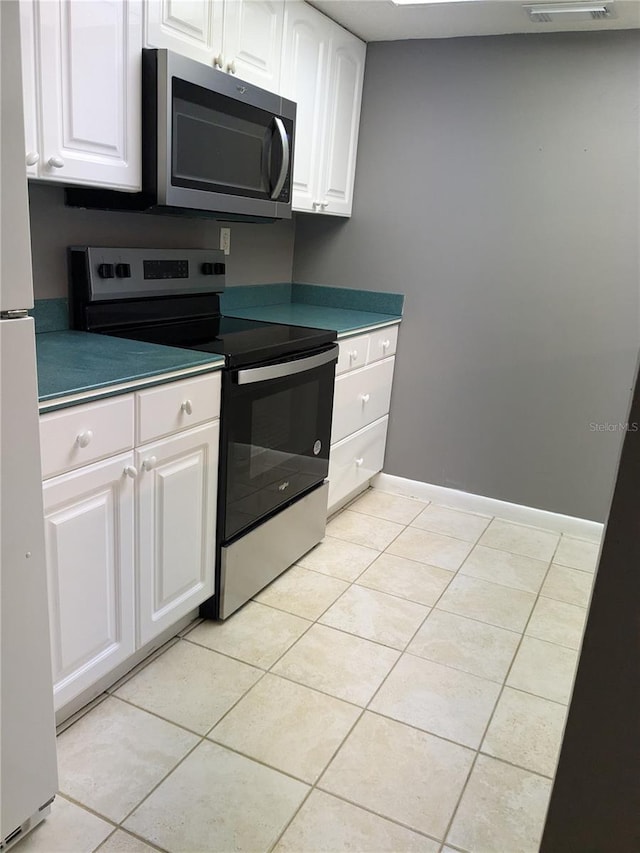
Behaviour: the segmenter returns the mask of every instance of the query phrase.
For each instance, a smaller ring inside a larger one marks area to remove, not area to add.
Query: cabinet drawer
[[[369,335],[368,364],[390,356],[394,355],[396,351],[398,334],[398,325],[383,328],[374,332]]]
[[[339,356],[336,368],[336,376],[348,371],[366,366],[369,346],[369,335],[362,335],[346,339],[339,342]]]
[[[134,410],[133,395],[129,394],[46,414],[40,417],[40,435],[43,479],[133,448],[134,426]]]
[[[168,434],[192,427],[211,419],[219,417],[221,378],[219,372],[190,380],[184,380],[136,393],[137,419],[137,445]]]
[[[388,420],[386,416],[331,447],[329,467],[329,496],[328,503],[329,511],[342,500],[373,477],[383,466]]]
[[[389,409],[395,358],[390,358],[336,378],[331,443],[335,443],[388,413]]]

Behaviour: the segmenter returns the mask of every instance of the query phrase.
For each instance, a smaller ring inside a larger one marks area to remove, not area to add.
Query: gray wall
[[[92,211],[64,206],[63,190],[59,187],[29,183],[34,289],[36,298],[50,298],[67,296],[66,246],[71,245],[106,245],[134,247],[218,248],[220,223],[216,221],[155,216],[141,213]],[[265,224],[222,223],[231,227],[231,251],[227,264],[227,285],[291,282],[294,230],[291,220]]]
[[[584,518],[605,519],[621,437],[620,430],[594,431],[591,425],[625,421],[637,355],[639,326],[638,259],[639,136],[638,132],[640,32],[617,32],[377,43],[368,47],[353,218],[349,221],[309,216],[297,219],[293,280],[405,292],[405,318],[401,327],[385,472]]]

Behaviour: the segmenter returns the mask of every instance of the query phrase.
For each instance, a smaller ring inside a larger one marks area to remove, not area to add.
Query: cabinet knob
[[[235,60],[234,58],[231,62],[227,63],[227,71],[235,76],[236,72]]]
[[[354,361],[357,360],[358,356],[358,351],[356,350],[350,350],[349,355],[350,361]]]
[[[82,432],[77,436],[76,441],[77,445],[81,448],[86,448],[90,443],[93,437],[93,431],[89,429]]]
[[[389,339],[385,339],[387,340],[382,341],[382,346],[383,350],[385,350],[389,348],[390,344],[391,343]]]
[[[216,56],[215,56],[213,61],[214,67],[222,69],[224,66],[224,58],[222,53],[220,53]]]
[[[123,473],[130,478],[134,479],[138,476],[138,472],[135,467],[130,465],[131,466],[125,466]]]
[[[365,404],[368,403],[370,399],[370,393],[360,394],[360,399],[364,405]]]
[[[33,166],[39,162],[40,156],[38,152],[27,152],[26,157],[26,162],[27,166]]]
[[[59,157],[53,156],[48,159],[48,163],[49,167],[58,169],[64,167],[64,161]]]
[[[153,456],[150,456],[143,461],[142,466],[143,470],[147,471],[151,471],[156,467],[157,463],[157,457]]]
[[[320,206],[323,210],[327,208],[329,204],[329,202],[328,201],[324,201],[320,203]]]
[[[355,459],[355,463],[357,467],[361,467],[362,466],[364,462],[364,458],[360,457]]]
[[[315,209],[321,206],[321,202],[317,201],[313,201],[312,203],[312,207]]]
[[[181,404],[181,411],[188,415],[191,415],[193,411],[192,400],[188,399]]]

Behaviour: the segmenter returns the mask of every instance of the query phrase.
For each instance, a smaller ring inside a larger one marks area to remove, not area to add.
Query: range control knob
[[[114,265],[110,263],[101,263],[98,267],[98,275],[102,278],[106,279],[110,278],[114,278],[115,274]]]
[[[214,265],[210,262],[205,262],[201,264],[201,275],[214,275]]]
[[[218,262],[213,264],[213,273],[216,275],[225,275],[226,267],[225,263]]]
[[[115,265],[115,273],[118,278],[131,278],[131,268],[130,264],[126,263],[119,263]]]

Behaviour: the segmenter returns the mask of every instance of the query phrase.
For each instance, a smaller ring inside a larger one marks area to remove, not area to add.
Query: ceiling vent
[[[528,14],[530,19],[534,23],[576,23],[581,22],[585,23],[605,20],[614,18],[613,2],[606,3],[550,3],[531,5],[525,5],[524,8]]]

